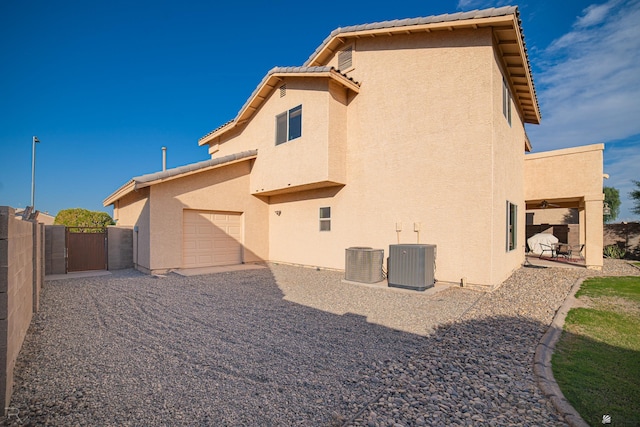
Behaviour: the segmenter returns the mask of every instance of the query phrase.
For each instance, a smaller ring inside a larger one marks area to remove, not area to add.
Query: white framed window
[[[331,231],[331,208],[329,207],[320,207],[319,212],[319,231]]]
[[[302,105],[297,106],[276,116],[276,146],[296,138],[301,137],[302,119]]]
[[[511,113],[512,98],[510,92],[509,87],[507,83],[506,78],[503,77],[502,97],[503,109],[503,114],[507,120],[510,127],[512,123],[512,111]]]
[[[506,215],[507,219],[506,224],[506,251],[508,252],[516,249],[517,243],[517,205],[510,203],[512,202],[506,201]]]

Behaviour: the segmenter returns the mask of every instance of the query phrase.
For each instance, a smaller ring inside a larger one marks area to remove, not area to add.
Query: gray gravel
[[[533,375],[533,357],[536,345],[576,279],[597,273],[574,269],[520,269],[496,291],[487,294],[454,287],[429,295],[408,291],[344,284],[340,273],[271,264],[270,268],[185,278],[174,274],[158,279],[129,270],[102,277],[47,282],[42,292],[41,311],[35,316],[17,362],[11,414],[5,425],[123,426],[137,425],[315,425],[405,426],[416,425],[563,425],[550,402],[540,393]],[[622,262],[606,260],[604,274],[638,275],[640,271]]]

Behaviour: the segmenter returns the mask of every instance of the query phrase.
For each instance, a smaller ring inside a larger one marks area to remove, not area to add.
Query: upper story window
[[[511,119],[511,108],[512,100],[510,92],[509,87],[505,78],[503,77],[502,99],[503,103],[503,114],[507,120],[510,127],[512,122]]]
[[[301,136],[302,120],[302,104],[276,116],[276,146]]]
[[[352,62],[352,48],[354,47],[350,46],[342,50],[338,54],[338,70],[344,71],[352,67],[353,63]]]

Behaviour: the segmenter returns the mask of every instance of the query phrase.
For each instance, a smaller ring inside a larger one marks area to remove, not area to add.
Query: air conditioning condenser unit
[[[345,258],[345,280],[366,283],[376,283],[383,280],[383,273],[382,269],[384,256],[384,249],[373,249],[369,247],[351,247],[346,249]]]
[[[399,244],[389,246],[388,273],[388,286],[423,291],[434,286],[435,282],[435,271],[436,245],[420,244]]]

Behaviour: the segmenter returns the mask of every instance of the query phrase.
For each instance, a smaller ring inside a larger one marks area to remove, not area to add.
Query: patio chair
[[[573,256],[573,255],[577,255],[577,260],[581,260],[584,261],[584,257],[583,253],[585,246],[585,244],[577,244],[579,245],[574,245],[572,248],[572,258]]]
[[[551,258],[555,258],[557,257],[556,248],[556,244],[549,244],[539,243],[541,250],[542,250],[540,254],[539,258],[542,258],[545,253],[545,252],[549,252],[551,254]]]
[[[565,243],[558,243],[556,247],[556,258],[560,256],[568,260],[570,260],[572,255],[572,250],[571,246]]]

